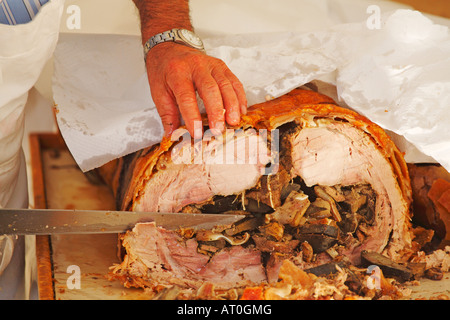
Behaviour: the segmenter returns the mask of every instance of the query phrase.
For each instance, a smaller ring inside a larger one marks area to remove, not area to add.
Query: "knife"
[[[217,214],[166,213],[148,212],[115,211],[91,210],[66,210],[44,209],[12,209],[0,208],[0,234],[33,235],[68,234],[118,233],[124,232],[133,228],[135,224],[145,222],[155,222],[157,226],[161,226],[169,230],[174,230],[180,228],[192,228],[196,230],[206,229],[207,230],[219,225],[231,225],[236,222],[245,217],[245,215]]]

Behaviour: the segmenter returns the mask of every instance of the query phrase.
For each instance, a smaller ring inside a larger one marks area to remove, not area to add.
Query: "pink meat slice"
[[[258,250],[237,246],[222,250],[211,259],[208,255],[197,252],[198,244],[195,239],[184,240],[175,232],[169,231],[157,226],[153,223],[140,223],[124,238],[123,245],[127,250],[126,258],[114,271],[117,277],[123,273],[128,278],[138,278],[155,283],[174,284],[198,288],[206,281],[213,282],[216,288],[229,288],[243,286],[255,283],[260,283],[266,280],[265,270],[262,264],[261,255]]]
[[[292,154],[294,174],[302,177],[307,186],[321,185],[326,186],[341,185],[370,184],[377,195],[376,208],[376,224],[370,228],[370,233],[375,236],[370,237],[361,245],[355,248],[351,248],[344,252],[354,264],[358,264],[360,260],[360,254],[362,250],[381,252],[390,241],[390,254],[395,256],[396,252],[402,250],[402,243],[409,239],[399,238],[409,235],[403,232],[407,225],[405,225],[405,218],[402,213],[408,210],[407,203],[401,198],[402,194],[398,184],[396,176],[386,157],[374,146],[374,141],[362,131],[346,122],[329,122],[321,126],[319,121],[318,126],[303,128],[292,140]]]
[[[179,212],[185,205],[200,203],[209,199],[215,195],[231,195],[253,187],[257,182],[263,173],[265,164],[269,161],[270,157],[266,142],[252,130],[244,132],[240,131],[230,133],[226,142],[218,140],[198,142],[192,146],[190,141],[181,145],[177,145],[176,152],[172,151],[172,162],[165,170],[161,170],[154,174],[151,183],[147,184],[143,193],[145,196],[140,198],[134,205],[133,211]],[[191,158],[191,150],[200,150],[202,157],[198,156]]]

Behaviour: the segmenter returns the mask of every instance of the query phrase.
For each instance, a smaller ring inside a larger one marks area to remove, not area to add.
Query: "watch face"
[[[185,40],[193,44],[194,46],[199,47],[203,47],[203,44],[201,39],[200,38],[190,31],[185,29],[181,29],[180,31],[181,35],[185,38]]]

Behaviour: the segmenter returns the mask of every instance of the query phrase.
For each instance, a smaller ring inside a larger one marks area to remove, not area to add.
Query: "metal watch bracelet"
[[[144,57],[146,60],[147,55],[151,48],[160,43],[166,42],[169,41],[174,41],[175,37],[175,33],[171,30],[160,33],[158,34],[157,34],[149,39],[144,45]]]
[[[177,28],[159,33],[150,38],[144,45],[144,58],[146,61],[148,53],[152,48],[158,44],[166,42],[171,41],[191,47],[199,50],[204,51],[203,43],[202,43],[201,39],[192,32],[188,30],[184,29],[175,29]],[[188,39],[191,35],[191,40]]]

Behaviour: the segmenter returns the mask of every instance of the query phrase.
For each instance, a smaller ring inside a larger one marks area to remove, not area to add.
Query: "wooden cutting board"
[[[38,269],[39,295],[40,299],[72,300],[77,299],[107,300],[112,299],[148,299],[143,290],[125,288],[117,281],[108,281],[105,276],[108,272],[110,267],[119,261],[117,256],[118,242],[116,234],[97,234],[93,235],[68,235],[36,236],[36,249]],[[36,208],[114,210],[114,199],[108,187],[94,177],[82,173],[76,164],[59,134],[38,134],[30,136],[33,190]],[[419,286],[411,286],[412,293],[409,299],[450,298],[450,273],[447,273],[441,281],[422,279]]]
[[[117,255],[118,246],[117,234],[94,234],[90,235],[64,235],[36,236],[36,250],[38,266],[39,298],[44,299],[68,300],[77,299],[148,299],[142,290],[125,288],[117,281],[108,281],[105,276],[112,265],[119,262]],[[36,208],[114,210],[114,199],[108,187],[100,182],[82,173],[76,164],[60,136],[55,134],[30,135],[30,142],[33,172],[33,189]]]

